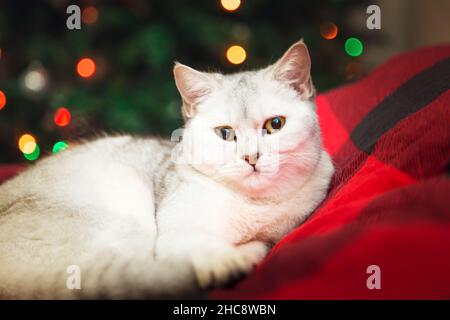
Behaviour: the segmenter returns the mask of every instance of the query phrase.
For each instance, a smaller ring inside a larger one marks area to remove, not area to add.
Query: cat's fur
[[[144,139],[127,136],[107,137],[77,146],[44,159],[0,187],[0,296],[4,298],[36,298],[159,297],[189,293],[193,290],[221,285],[250,271],[265,255],[268,247],[304,220],[325,197],[333,169],[329,156],[321,146],[320,132],[314,107],[314,90],[310,75],[310,60],[306,45],[301,41],[293,45],[277,63],[262,70],[228,75],[199,72],[178,63],[174,68],[175,80],[183,100],[183,115],[186,121],[179,153],[183,156],[175,159],[171,142],[152,138]],[[264,120],[275,116],[284,116],[287,124],[278,132],[270,135],[261,133]],[[81,290],[66,289],[67,267],[75,264],[81,269]],[[214,128],[223,125],[231,126],[236,130],[237,141],[223,141],[214,133]],[[255,169],[244,160],[245,154],[260,154]],[[187,164],[177,160],[188,157],[198,159]],[[211,155],[220,155],[220,163],[212,159]]]

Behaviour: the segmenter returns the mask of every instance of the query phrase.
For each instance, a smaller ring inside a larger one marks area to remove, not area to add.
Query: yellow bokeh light
[[[36,143],[32,141],[28,141],[30,142],[25,143],[24,147],[22,151],[24,154],[28,154],[32,153],[35,149],[36,147]]]
[[[245,61],[246,57],[246,52],[244,48],[240,46],[236,45],[233,45],[227,50],[226,55],[227,58],[230,63],[235,64],[240,64]]]
[[[234,11],[238,9],[241,3],[241,1],[239,0],[221,0],[221,4],[224,9],[228,11]]]
[[[23,153],[27,154],[31,153],[35,150],[36,146],[36,141],[34,137],[32,135],[28,134],[24,134],[20,137],[19,141],[18,146],[19,144],[19,148]]]

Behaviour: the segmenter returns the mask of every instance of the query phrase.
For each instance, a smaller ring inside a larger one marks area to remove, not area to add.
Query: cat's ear
[[[204,100],[213,90],[215,86],[213,77],[205,73],[201,72],[182,64],[176,62],[173,71],[176,85],[183,101],[183,116],[190,119],[195,113],[195,109],[196,105]]]
[[[302,99],[308,99],[315,95],[315,91],[310,74],[311,66],[311,62],[308,50],[302,39],[291,46],[279,60],[273,65],[272,71],[275,79],[289,85],[297,91]]]

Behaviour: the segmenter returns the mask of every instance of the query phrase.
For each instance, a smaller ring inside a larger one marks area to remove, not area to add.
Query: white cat
[[[322,148],[314,101],[314,89],[310,75],[310,58],[305,44],[301,41],[296,43],[273,65],[258,71],[225,75],[199,72],[177,63],[174,69],[176,83],[183,100],[182,110],[185,122],[182,141],[173,150],[173,143],[153,138],[144,139],[125,136],[100,138],[46,158],[14,178],[0,186],[0,297],[5,298],[116,298],[159,297],[184,294],[203,288],[221,285],[250,271],[266,254],[268,247],[303,221],[325,197],[333,169],[329,156]],[[70,265],[77,265],[82,274],[67,274]],[[80,289],[69,286],[75,275],[80,281]]]

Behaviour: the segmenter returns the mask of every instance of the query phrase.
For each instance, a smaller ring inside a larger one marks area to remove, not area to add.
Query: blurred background
[[[395,54],[422,46],[450,42],[450,0],[382,0],[378,1],[350,0],[297,1],[279,0],[174,0],[70,1],[60,0],[38,1],[0,1],[0,162],[31,162],[45,155],[62,151],[80,138],[90,138],[103,132],[123,132],[142,135],[152,134],[164,136],[181,126],[180,99],[172,79],[172,68],[175,60],[201,70],[221,71],[227,73],[262,67],[274,62],[292,43],[303,37],[309,47],[313,63],[313,79],[319,91],[327,90],[356,80]],[[381,30],[370,30],[365,26],[369,15],[365,12],[370,4],[377,4],[381,10]],[[69,30],[65,23],[70,16],[65,9],[74,3],[80,7],[81,30]]]

